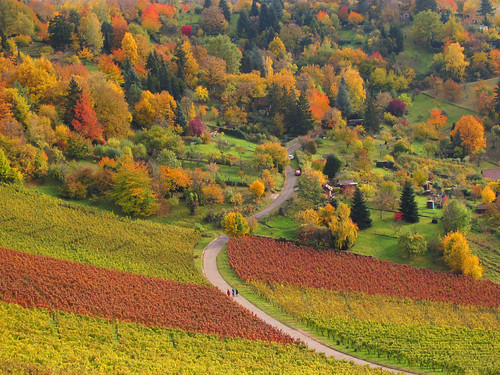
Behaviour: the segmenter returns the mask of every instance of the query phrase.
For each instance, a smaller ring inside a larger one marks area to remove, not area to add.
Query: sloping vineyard
[[[218,336],[172,330],[121,322],[111,322],[107,319],[95,318],[39,309],[25,309],[17,305],[0,302],[0,373],[63,374],[174,374],[239,374],[246,373],[261,374],[278,373],[296,375],[330,374],[345,375],[380,375],[388,373],[381,370],[358,366],[319,355],[300,346],[271,342],[229,338],[222,339]]]
[[[491,307],[500,306],[500,285],[489,281],[475,279],[427,269],[397,264],[387,261],[380,261],[373,258],[344,253],[316,250],[310,247],[297,246],[289,242],[282,242],[271,239],[246,236],[229,240],[228,256],[231,266],[242,280],[261,280],[267,283],[278,283],[296,285],[333,290],[362,292],[368,294],[380,294],[426,300]]]
[[[131,220],[117,217],[110,213],[87,208],[19,187],[8,186],[0,188],[0,246],[10,248],[29,253],[44,255],[130,272],[177,281],[207,284],[204,279],[195,268],[193,258],[193,249],[199,236],[191,231],[178,227],[157,224],[142,220]]]
[[[175,282],[117,271],[0,248],[0,297],[3,301],[16,303],[28,308],[45,308],[98,317],[97,316],[154,326],[159,326],[226,336],[289,343],[294,343],[293,339],[263,322],[216,289],[215,287]]]

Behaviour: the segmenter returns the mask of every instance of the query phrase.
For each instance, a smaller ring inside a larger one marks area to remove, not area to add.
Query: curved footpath
[[[403,373],[403,372],[365,361],[335,350],[310,337],[308,333],[301,330],[293,329],[281,323],[258,308],[240,295],[234,299],[234,300],[267,323],[281,330],[292,337],[305,343],[309,348],[314,350],[327,356],[332,356],[337,359],[351,361],[359,365],[368,365],[375,368],[379,368],[396,373]],[[205,275],[209,282],[218,288],[224,293],[228,290],[233,288],[223,279],[217,268],[216,260],[217,256],[226,244],[229,238],[226,234],[221,234],[209,244],[206,247],[203,252],[203,270]],[[258,220],[262,218],[279,207],[285,200],[292,196],[297,179],[292,168],[289,165],[286,170],[286,180],[285,185],[278,197],[267,207],[261,211],[251,217]],[[301,146],[299,145],[290,146],[289,152],[293,152]]]

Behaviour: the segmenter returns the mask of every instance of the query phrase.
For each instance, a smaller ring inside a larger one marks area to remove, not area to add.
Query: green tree
[[[333,179],[335,176],[341,169],[343,165],[343,160],[337,156],[332,154],[328,156],[325,165],[323,169],[323,173],[330,179]]]
[[[234,74],[238,73],[241,63],[242,54],[235,44],[231,40],[228,35],[218,35],[210,38],[206,46],[208,53],[213,56],[223,59],[226,63],[228,73]]]
[[[364,198],[362,193],[359,188],[356,188],[351,204],[351,211],[350,216],[353,222],[359,226],[357,227],[361,230],[369,228],[372,226],[372,221],[370,217],[370,212],[367,207],[366,202]]]
[[[115,184],[111,196],[115,203],[119,206],[125,214],[129,214],[137,216],[149,216],[157,211],[159,206],[156,201],[156,197],[151,186],[152,182],[147,170],[146,166],[134,163],[124,164],[117,173]]]
[[[298,193],[299,197],[303,198],[309,201],[315,205],[319,205],[323,203],[325,199],[323,192],[323,185],[326,181],[323,175],[320,171],[312,170],[305,170],[302,174],[298,181]]]
[[[310,108],[310,106],[304,91],[300,95],[296,102],[294,113],[293,127],[290,129],[290,133],[294,135],[304,135],[314,128],[314,122]]]
[[[71,34],[73,30],[73,25],[67,21],[65,17],[61,15],[56,15],[50,20],[48,28],[50,43],[54,49],[59,50],[64,48],[71,43]]]
[[[482,15],[484,18],[486,22],[487,20],[487,16],[494,13],[494,9],[492,6],[490,1],[488,0],[481,0],[480,6],[478,10],[478,13]]]
[[[443,223],[444,229],[446,233],[450,232],[459,231],[465,234],[470,229],[471,223],[471,213],[469,209],[462,203],[456,199],[451,199],[444,204],[443,211]]]
[[[100,54],[103,46],[104,39],[101,30],[101,24],[97,16],[93,13],[89,13],[89,14],[81,18],[79,29],[80,36],[85,46],[91,50],[95,54]]]
[[[413,234],[408,234],[399,235],[398,241],[397,248],[399,252],[403,257],[407,258],[411,258],[415,256],[423,254],[427,251],[427,243],[425,239],[422,235],[418,233]]]
[[[392,39],[393,45],[391,46],[391,50],[397,54],[398,54],[403,51],[404,47],[404,37],[401,28],[395,24],[391,24],[389,31],[389,38]]]
[[[414,190],[411,181],[407,180],[404,185],[402,194],[400,200],[400,210],[403,214],[403,220],[410,223],[417,223],[419,220],[418,211],[418,207],[415,198]]]
[[[415,7],[415,12],[418,13],[425,11],[434,11],[434,13],[437,9],[437,4],[436,0],[416,0]]]
[[[74,78],[71,78],[70,83],[69,81],[68,88],[66,93],[64,109],[65,107],[64,120],[67,125],[71,125],[75,115],[75,107],[80,97],[82,90]]]
[[[380,114],[376,106],[375,100],[372,95],[369,95],[367,100],[364,119],[364,128],[369,132],[373,134],[377,133],[380,129]]]
[[[231,20],[231,12],[226,0],[220,0],[219,3],[219,7],[221,10],[225,18],[228,22]]]
[[[498,117],[500,118],[500,79],[499,82],[497,84],[495,91],[495,112],[496,112]]]
[[[336,107],[341,111],[344,117],[349,117],[352,111],[351,105],[349,97],[349,92],[346,81],[345,80],[343,76],[342,77],[339,86],[339,87],[335,103]]]
[[[0,149],[0,182],[3,183],[13,183],[11,182],[21,181],[21,174],[13,169],[12,168],[8,159],[5,155],[2,149]]]
[[[415,43],[426,46],[430,46],[434,42],[441,41],[442,37],[442,31],[443,25],[440,20],[440,16],[435,12],[430,10],[426,10],[417,14],[414,19],[411,31],[411,35],[415,42]]]

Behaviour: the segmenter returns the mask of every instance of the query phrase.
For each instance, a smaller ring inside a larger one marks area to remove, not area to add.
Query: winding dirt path
[[[321,343],[315,339],[307,332],[300,330],[290,328],[272,317],[251,303],[240,295],[234,298],[236,302],[250,311],[258,317],[269,324],[279,329],[296,339],[303,341],[309,348],[314,350],[327,356],[332,356],[337,359],[351,361],[359,365],[368,365],[374,368],[379,368],[396,373],[403,373],[403,372],[362,360],[333,349]],[[202,255],[203,261],[203,270],[205,275],[209,282],[218,288],[225,294],[227,290],[233,288],[224,279],[218,271],[216,260],[217,256],[226,244],[229,238],[226,234],[221,234],[209,244],[205,248]],[[261,211],[251,217],[259,220],[279,207],[286,200],[292,196],[297,179],[292,168],[289,165],[286,170],[286,180],[285,185],[277,198],[267,207]],[[288,152],[293,152],[301,146],[299,145],[293,145]]]

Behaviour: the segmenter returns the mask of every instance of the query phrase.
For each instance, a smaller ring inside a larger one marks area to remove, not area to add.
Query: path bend
[[[235,301],[264,321],[294,338],[303,342],[311,349],[328,356],[332,356],[337,359],[351,361],[358,365],[368,365],[374,368],[378,368],[395,373],[409,373],[389,368],[354,357],[333,349],[311,337],[307,332],[289,327],[269,315],[251,303],[240,295],[234,298]],[[233,289],[221,275],[217,267],[216,259],[218,255],[227,243],[229,239],[227,235],[222,234],[207,245],[203,251],[203,272],[208,281],[219,289],[224,293],[229,289]],[[286,180],[285,185],[278,197],[267,207],[251,217],[259,220],[281,206],[282,203],[292,196],[297,179],[292,168],[289,165],[286,170]],[[295,150],[289,150],[290,153]]]

